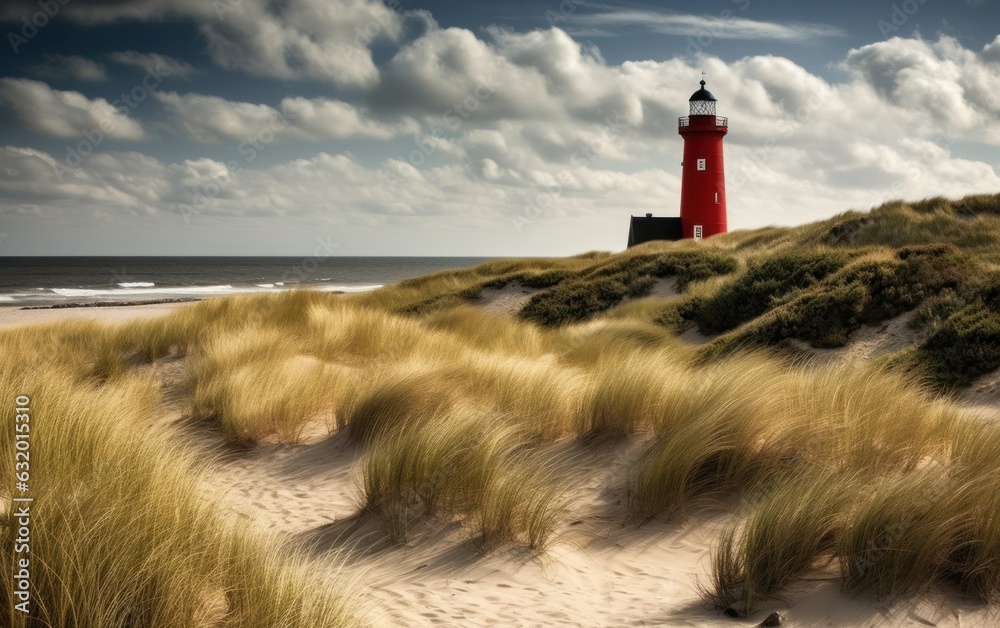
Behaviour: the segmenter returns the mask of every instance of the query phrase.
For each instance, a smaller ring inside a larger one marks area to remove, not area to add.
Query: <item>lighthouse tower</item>
[[[727,232],[727,219],[723,148],[723,138],[728,132],[728,119],[716,115],[716,98],[705,87],[706,82],[702,79],[700,89],[689,98],[689,116],[679,118],[678,132],[684,140],[680,213],[680,219],[684,238],[700,239]]]

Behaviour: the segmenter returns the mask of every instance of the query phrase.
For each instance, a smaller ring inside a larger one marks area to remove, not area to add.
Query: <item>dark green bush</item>
[[[542,289],[554,286],[576,275],[572,271],[553,269],[542,271],[526,271],[502,275],[482,283],[481,288],[502,288],[512,283],[521,285],[530,288]]]
[[[966,303],[955,290],[946,288],[939,293],[928,298],[919,305],[913,318],[910,322],[910,326],[915,329],[921,329],[932,332],[936,329],[949,317],[963,307]]]
[[[654,321],[676,333],[682,333],[690,324],[681,313],[681,304],[671,304],[661,311]]]
[[[647,296],[657,279],[674,275],[681,290],[692,281],[706,279],[715,275],[733,272],[738,265],[732,257],[709,251],[676,251],[667,253],[630,255],[599,266],[584,275],[563,281],[554,287],[533,296],[519,314],[525,318],[547,326],[557,325],[584,320],[618,305],[623,299]]]
[[[818,347],[843,347],[851,334],[863,324],[875,324],[913,308],[927,298],[948,290],[952,291],[976,275],[975,266],[970,258],[949,245],[901,247],[893,260],[872,260],[852,264],[810,287],[800,291],[744,327],[717,340],[710,354],[726,353],[737,347],[747,345],[773,345],[790,338],[805,340]],[[704,311],[708,304],[699,304],[699,313]]]
[[[583,320],[597,313],[605,311],[621,302],[630,292],[630,285],[624,281],[623,277],[604,277],[588,281],[567,282],[533,296],[521,311],[519,316],[543,325],[552,326]]]
[[[628,296],[631,298],[637,298],[647,296],[652,290],[657,281],[655,277],[646,275],[637,277],[628,284]]]
[[[960,309],[943,321],[913,356],[913,362],[922,365],[936,383],[943,386],[966,385],[979,376],[1000,368],[1000,275],[993,275],[986,280],[970,304]]]
[[[735,259],[730,256],[708,251],[689,250],[657,254],[649,254],[635,255],[603,265],[588,273],[583,277],[601,277],[616,276],[626,273],[641,275],[650,275],[661,278],[669,276],[676,276],[681,291],[691,282],[707,279],[713,276],[731,273],[737,269],[738,265]]]
[[[737,261],[729,256],[714,253],[693,251],[675,253],[668,257],[661,257],[654,265],[653,274],[658,277],[676,276],[679,290],[685,290],[690,283],[705,280],[714,276],[730,274],[736,271],[738,267]]]
[[[848,261],[844,253],[804,251],[781,252],[751,265],[745,274],[725,286],[711,298],[690,302],[686,314],[697,324],[702,332],[712,334],[724,332],[763,314],[775,306],[779,300],[796,291],[810,286],[841,268]]]
[[[516,279],[520,284],[526,287],[539,289],[552,287],[573,276],[573,272],[560,270],[550,270],[533,274],[527,273],[523,273]]]

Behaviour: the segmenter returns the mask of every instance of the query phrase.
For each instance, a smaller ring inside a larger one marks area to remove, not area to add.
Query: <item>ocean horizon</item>
[[[328,257],[142,256],[62,256],[58,257],[0,257],[0,306],[15,307],[55,305],[67,303],[91,303],[211,297],[239,293],[278,291],[304,287],[333,292],[358,292],[372,290],[410,278],[442,270],[472,266],[494,258],[488,257],[418,257],[358,256]]]

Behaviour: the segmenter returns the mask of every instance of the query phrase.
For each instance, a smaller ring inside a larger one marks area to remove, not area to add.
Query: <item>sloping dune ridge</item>
[[[501,260],[413,279],[371,293],[342,295],[303,291],[237,296],[166,306],[0,313],[3,397],[31,396],[35,557],[32,619],[53,625],[340,626],[756,626],[776,612],[788,626],[994,626],[1000,621],[1000,195],[898,202],[804,226],[732,233],[702,242],[652,243],[618,254],[591,253],[571,258]],[[29,625],[13,607],[14,591],[6,578],[1,625]],[[13,469],[13,434],[4,435],[3,456]]]

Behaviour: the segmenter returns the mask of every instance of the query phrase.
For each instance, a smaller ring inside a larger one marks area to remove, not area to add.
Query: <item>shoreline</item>
[[[157,305],[165,304],[197,302],[203,300],[202,298],[166,298],[164,299],[132,300],[124,301],[88,302],[76,302],[29,306],[11,306],[11,309],[26,310],[46,310],[103,307],[123,307]]]
[[[119,303],[108,302],[97,304],[57,304],[50,306],[0,306],[0,330],[60,322],[69,320],[92,321],[111,324],[143,318],[153,318],[165,315],[200,299],[152,299],[154,300]]]

